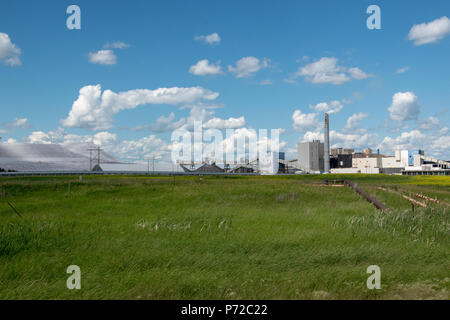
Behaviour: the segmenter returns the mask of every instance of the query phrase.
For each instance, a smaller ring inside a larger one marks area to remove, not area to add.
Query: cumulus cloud
[[[426,119],[418,121],[419,125],[419,128],[425,130],[434,130],[439,129],[440,125],[440,121],[438,118],[431,116]]]
[[[5,123],[4,126],[5,127],[9,129],[19,128],[26,129],[30,128],[30,125],[27,118],[15,118],[13,121]]]
[[[221,68],[221,67],[218,63],[216,64],[210,64],[208,60],[204,59],[199,61],[194,65],[190,67],[189,72],[192,74],[202,76],[209,75],[213,75],[222,73]]]
[[[305,78],[306,81],[316,84],[329,83],[336,85],[341,85],[354,79],[359,80],[365,79],[371,76],[360,69],[356,67],[348,68],[338,65],[338,59],[333,57],[324,57],[303,67],[290,78],[284,80],[287,82],[294,82],[295,79],[301,76]]]
[[[357,80],[362,80],[367,78],[371,76],[365,73],[365,72],[360,69],[356,67],[353,68],[349,68],[348,71],[351,77]]]
[[[302,141],[303,142],[311,142],[314,140],[319,140],[324,141],[324,137],[323,133],[317,130],[315,131],[307,131],[304,135]]]
[[[185,124],[179,128],[191,131],[194,129],[194,121],[201,121],[204,128],[213,129],[234,129],[244,127],[246,122],[244,117],[235,118],[231,117],[227,119],[224,119],[214,116],[215,112],[211,108],[200,105],[198,106],[192,106],[190,112],[189,116],[185,120]],[[214,105],[212,108],[215,109]]]
[[[12,125],[16,127],[20,127],[22,128],[26,127],[28,120],[27,118],[16,118],[12,124]]]
[[[360,121],[370,116],[366,113],[360,112],[361,113],[354,114],[347,119],[346,127],[344,128],[349,129],[353,129],[359,126]]]
[[[84,135],[68,134],[63,128],[59,128],[55,131],[44,132],[42,131],[36,131],[29,135],[28,140],[29,143],[49,144],[54,143],[68,144],[80,142],[94,144],[102,147],[107,152],[123,160],[135,160],[147,158],[161,158],[169,153],[169,146],[166,142],[154,135],[140,138],[136,140],[122,140],[118,138],[116,134],[105,131],[99,132],[93,135]]]
[[[160,88],[155,90],[143,89],[139,89],[116,93],[110,90],[106,90],[102,92],[101,85],[89,85],[80,89],[78,98],[73,104],[68,116],[66,119],[61,120],[61,125],[65,127],[71,127],[84,128],[92,130],[104,130],[112,127],[114,115],[123,110],[129,109],[133,109],[140,105],[151,104],[164,104],[175,105],[185,103],[191,103],[201,100],[213,100],[217,98],[219,94],[200,87],[190,87],[184,88],[180,87],[164,88]]]
[[[370,134],[366,133],[362,134],[341,132],[340,131],[332,130],[330,133],[330,142],[332,147],[357,148],[355,149],[363,148],[376,145],[379,137],[375,134]],[[316,140],[324,141],[324,136],[323,131],[316,130],[314,131],[307,131],[300,140],[303,142],[310,142]]]
[[[392,153],[396,150],[401,149],[410,150],[421,149],[428,137],[419,130],[413,130],[409,132],[403,132],[398,136],[394,138],[387,136],[381,142],[378,147],[385,153]]]
[[[450,34],[450,19],[445,16],[428,23],[423,23],[414,25],[410,30],[408,36],[409,40],[413,41],[416,46],[418,46],[430,43],[434,43],[442,39]]]
[[[220,36],[216,33],[213,33],[208,35],[204,35],[196,36],[194,39],[197,41],[202,41],[206,43],[211,45],[215,44],[219,44],[221,41],[221,40]]]
[[[340,132],[333,129],[330,133],[330,140],[332,144],[332,147],[336,147],[353,148],[360,149],[376,145],[379,137],[375,134],[371,134],[367,133],[363,134],[348,133]]]
[[[105,150],[122,159],[127,159],[132,160],[150,158],[162,158],[169,153],[169,146],[166,142],[159,138],[155,135],[149,135],[149,136],[141,138],[137,140],[122,140],[114,144],[105,146]]]
[[[418,119],[417,118],[420,111],[420,105],[417,96],[412,92],[399,92],[394,94],[391,105],[388,109],[390,116],[392,120],[402,121]]]
[[[318,112],[322,112],[326,113],[333,114],[337,113],[343,109],[343,105],[340,101],[334,100],[335,101],[327,102],[322,102],[315,105],[310,105],[310,108]]]
[[[47,144],[52,142],[49,135],[45,133],[42,131],[34,131],[36,132],[32,132],[28,138],[29,142],[30,143],[34,143]]]
[[[227,119],[223,119],[215,117],[214,117],[210,119],[204,124],[205,129],[206,128],[217,129],[234,129],[243,127],[245,124],[245,119],[244,117],[234,118],[231,117]]]
[[[160,116],[154,123],[150,124],[150,130],[154,132],[166,132],[175,130],[179,128],[183,125],[185,124],[186,120],[183,118],[178,121],[174,122],[175,116],[175,115],[172,111],[168,117]]]
[[[304,113],[303,114],[301,110],[295,110],[292,116],[293,122],[293,128],[297,131],[304,132],[309,130],[313,130],[317,129],[320,125],[320,123],[317,118],[317,114],[315,113]]]
[[[31,143],[47,144],[54,143],[60,143],[64,142],[67,135],[63,128],[59,128],[57,129],[58,130],[45,132],[41,131],[35,131],[31,133],[28,137],[28,142]]]
[[[115,65],[117,61],[117,60],[116,56],[112,50],[100,50],[96,52],[90,52],[89,55],[89,60],[90,62],[95,64],[110,65]]]
[[[94,144],[102,146],[107,145],[109,145],[113,143],[117,140],[117,135],[115,134],[104,131],[103,132],[99,132],[94,135],[92,141]]]
[[[105,49],[125,49],[130,47],[130,45],[121,41],[115,41],[117,42],[107,43],[104,46]]]
[[[13,43],[12,43],[10,38],[8,34],[4,33],[0,33],[0,60],[3,60],[6,65],[11,66],[19,66],[21,65],[21,61],[19,57],[21,53],[21,50]]]
[[[244,57],[237,61],[235,66],[228,66],[228,71],[233,73],[238,78],[248,77],[252,75],[260,70],[269,66],[269,59],[264,58],[261,60],[257,58],[252,56],[247,56],[249,57]]]

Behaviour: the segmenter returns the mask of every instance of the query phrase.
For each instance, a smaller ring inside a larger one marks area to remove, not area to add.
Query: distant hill
[[[95,145],[87,143],[46,144],[12,143],[0,143],[0,167],[6,170],[29,171],[69,170],[89,170],[90,162],[90,157],[88,149],[97,147]],[[119,160],[102,150],[100,156],[101,163],[121,163]],[[97,152],[92,151],[94,166],[97,162]]]

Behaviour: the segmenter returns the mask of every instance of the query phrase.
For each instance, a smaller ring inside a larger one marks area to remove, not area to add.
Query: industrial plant
[[[273,162],[269,169],[261,167],[257,158],[252,161],[242,159],[232,167],[228,164],[222,167],[213,162],[205,161],[197,166],[193,163],[185,164],[180,164],[185,172],[196,173],[249,173],[272,174],[310,174],[339,173],[346,174],[350,173],[375,174],[422,175],[450,175],[450,161],[445,161],[426,156],[424,150],[419,150],[415,153],[408,150],[396,150],[394,155],[387,155],[381,154],[379,149],[375,152],[369,148],[364,149],[360,152],[355,152],[355,149],[345,148],[330,148],[329,130],[330,126],[329,115],[325,112],[324,119],[324,142],[317,140],[297,143],[297,159],[285,159],[285,152],[280,152],[273,155]]]
[[[165,172],[192,174],[323,174],[331,173],[356,174],[436,175],[450,175],[450,161],[440,160],[426,155],[423,149],[414,153],[409,150],[396,150],[394,155],[384,155],[378,150],[374,151],[368,147],[357,153],[353,148],[330,148],[330,116],[325,112],[324,119],[324,142],[317,140],[297,143],[297,159],[286,159],[285,152],[268,152],[253,159],[242,158],[231,163],[217,163],[206,158],[199,162],[178,162]],[[150,172],[149,164],[125,163],[118,160],[94,144],[78,143],[60,144],[0,143],[0,174],[4,175],[13,172],[31,172],[84,171],[99,172],[106,171],[111,173],[118,172]],[[151,172],[155,172],[154,158]]]

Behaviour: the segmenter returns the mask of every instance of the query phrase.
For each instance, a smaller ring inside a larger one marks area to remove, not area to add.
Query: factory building
[[[297,164],[300,169],[306,172],[311,173],[325,170],[324,169],[324,144],[318,140],[314,140],[311,142],[306,142],[298,143],[297,147],[298,151],[298,162]]]
[[[330,167],[331,169],[340,168],[352,168],[352,154],[338,154],[330,157]]]
[[[346,155],[351,155],[355,153],[354,149],[338,148],[332,148],[331,151],[331,156]]]

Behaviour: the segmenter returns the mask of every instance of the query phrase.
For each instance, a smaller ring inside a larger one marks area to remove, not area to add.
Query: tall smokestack
[[[330,170],[330,154],[329,135],[329,118],[328,113],[325,113],[324,133],[324,171],[328,173]]]

